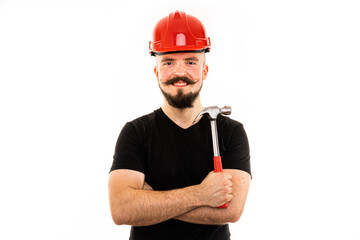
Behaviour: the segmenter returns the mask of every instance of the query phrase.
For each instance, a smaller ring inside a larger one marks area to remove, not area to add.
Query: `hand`
[[[232,184],[232,175],[228,173],[220,172],[216,173],[212,171],[208,175],[203,181],[200,185],[201,198],[205,205],[212,207],[217,207],[222,205],[227,202],[230,202],[233,198],[232,191],[233,193]]]
[[[144,184],[142,189],[145,190],[153,190],[153,189],[148,183],[144,181]]]

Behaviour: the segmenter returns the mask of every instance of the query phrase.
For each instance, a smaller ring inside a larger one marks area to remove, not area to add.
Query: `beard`
[[[176,95],[174,96],[171,95],[163,91],[159,85],[161,91],[169,105],[175,108],[182,109],[188,108],[192,108],[195,100],[198,97],[202,87],[202,84],[198,92],[191,92],[185,95],[181,89],[178,90]],[[183,77],[177,77],[172,79],[171,79],[164,83],[165,85],[169,85],[176,82],[180,80],[185,82],[188,84],[194,84],[195,82],[187,78]]]

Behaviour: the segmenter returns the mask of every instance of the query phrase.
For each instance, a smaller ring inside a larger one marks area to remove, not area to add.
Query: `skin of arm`
[[[187,212],[182,215],[175,217],[175,219],[192,223],[199,224],[213,224],[217,225],[237,222],[240,218],[244,209],[245,204],[249,189],[251,177],[247,172],[239,170],[231,169],[224,169],[224,172],[230,173],[232,176],[233,199],[228,203],[228,208],[217,208],[205,206],[200,207]]]
[[[230,201],[233,197],[232,192],[232,183],[230,174],[222,173],[210,173],[206,179],[201,184],[179,189],[167,191],[153,191],[149,185],[145,184],[145,177],[143,173],[131,170],[115,170],[110,173],[109,180],[109,194],[110,208],[113,220],[118,225],[125,224],[135,226],[142,226],[153,225],[176,217],[196,208],[203,206],[219,206],[226,202]]]

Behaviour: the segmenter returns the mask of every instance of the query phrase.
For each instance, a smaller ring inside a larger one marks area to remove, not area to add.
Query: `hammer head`
[[[232,110],[230,106],[226,106],[222,108],[220,108],[216,106],[209,106],[211,107],[207,107],[202,110],[195,119],[193,123],[195,123],[202,115],[207,114],[210,120],[216,120],[218,114],[229,115],[230,115]]]

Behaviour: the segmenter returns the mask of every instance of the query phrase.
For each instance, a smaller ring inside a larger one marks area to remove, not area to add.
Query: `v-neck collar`
[[[184,132],[192,132],[194,128],[195,129],[198,128],[199,125],[204,121],[203,119],[207,117],[203,117],[196,123],[187,128],[183,128],[178,125],[167,116],[162,109],[163,108],[159,108],[158,110],[161,116],[172,126],[179,131]]]

